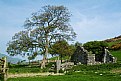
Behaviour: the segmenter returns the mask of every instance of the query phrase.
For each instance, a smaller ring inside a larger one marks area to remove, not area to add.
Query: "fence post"
[[[1,59],[1,63],[3,63],[1,69],[2,70],[1,73],[1,77],[2,81],[7,81],[7,67],[6,69],[7,65],[7,62],[6,57],[4,57]]]

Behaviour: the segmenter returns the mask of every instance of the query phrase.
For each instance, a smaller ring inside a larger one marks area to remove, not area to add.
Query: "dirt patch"
[[[121,68],[119,68],[111,70],[111,73],[121,73]]]
[[[20,74],[8,74],[8,78],[12,78],[23,77],[31,77],[38,76],[42,76],[55,75],[65,75],[61,73],[20,73],[22,74],[18,73]]]

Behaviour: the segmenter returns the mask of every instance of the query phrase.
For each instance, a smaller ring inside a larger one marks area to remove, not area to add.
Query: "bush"
[[[60,68],[59,73],[63,73],[65,72],[61,69]]]

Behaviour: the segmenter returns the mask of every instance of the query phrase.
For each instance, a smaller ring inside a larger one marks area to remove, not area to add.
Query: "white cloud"
[[[2,51],[5,51],[7,41],[11,40],[11,37],[17,32],[24,29],[21,26],[23,25],[24,21],[27,17],[30,17],[31,13],[34,12],[38,11],[42,6],[50,4],[53,5],[62,5],[67,6],[68,9],[72,11],[71,25],[73,26],[75,31],[78,35],[77,37],[77,41],[84,42],[92,40],[100,40],[116,36],[120,34],[121,32],[121,14],[119,2],[115,1],[113,2],[115,2],[114,6],[110,0],[105,0],[107,1],[102,0],[94,1],[96,0],[89,1],[91,0],[84,1],[86,0],[75,1],[71,0],[65,1],[55,1],[49,0],[48,2],[43,0],[36,0],[38,1],[28,0],[26,1],[24,0],[16,2],[13,1],[12,4],[8,3],[11,1],[7,0],[5,0],[9,2],[7,3],[5,1],[4,5],[0,0],[0,8],[1,9],[0,16],[0,39],[1,37],[0,44],[0,52],[4,53],[6,53]],[[63,2],[67,2],[70,1],[70,3],[65,3]],[[14,4],[15,3],[17,4]],[[72,3],[74,4],[71,4]]]
[[[114,36],[119,35],[121,32],[121,18],[118,18],[121,16],[120,13],[112,13],[112,16],[111,17],[107,15],[104,14],[100,15],[96,14],[92,16],[93,15],[89,15],[83,14],[78,10],[75,14],[79,14],[78,15],[74,15],[74,19],[75,19],[74,23],[71,25],[75,28],[74,29],[78,35],[77,38],[78,41],[85,42],[92,40],[101,40]]]

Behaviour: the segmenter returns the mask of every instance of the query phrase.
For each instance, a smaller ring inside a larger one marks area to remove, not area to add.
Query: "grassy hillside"
[[[108,44],[109,46],[110,51],[113,56],[117,57],[118,62],[121,62],[121,35],[119,36],[105,40]]]
[[[118,51],[111,51],[111,54],[115,57],[117,57],[117,61],[120,62],[121,62],[121,50],[116,50]]]
[[[109,47],[110,47],[117,44],[121,43],[121,35],[113,38],[112,38],[104,40],[105,41],[108,43]]]

